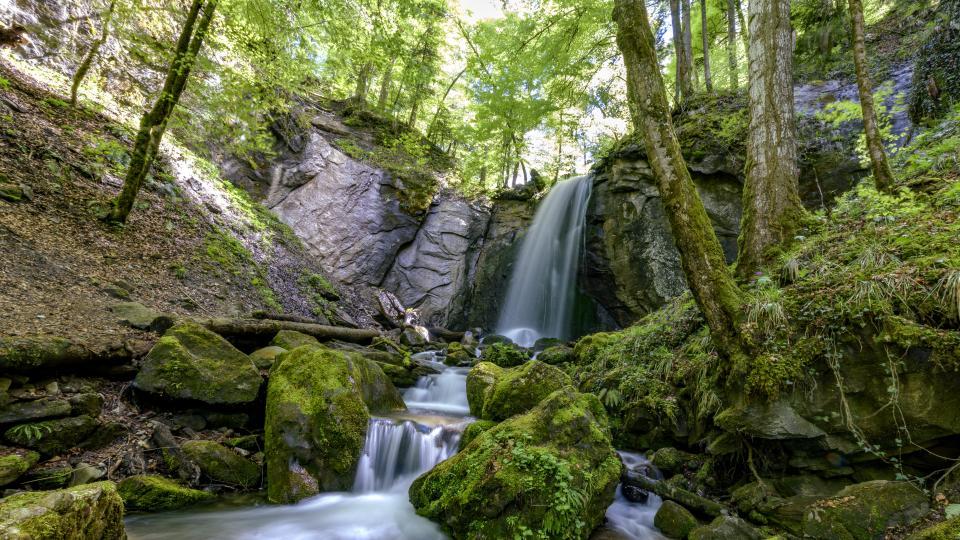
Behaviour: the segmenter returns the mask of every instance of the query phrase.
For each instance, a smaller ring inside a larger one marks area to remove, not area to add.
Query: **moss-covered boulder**
[[[72,476],[73,472],[73,467],[65,460],[43,463],[29,470],[26,474],[21,477],[20,482],[24,485],[37,490],[52,490],[66,487]]]
[[[22,539],[119,540],[126,538],[123,522],[123,503],[113,482],[99,482],[51,492],[21,492],[0,500],[0,528],[3,538]]]
[[[531,361],[517,367],[508,369],[500,369],[493,383],[486,388],[482,401],[483,405],[479,415],[480,419],[499,421],[530,410],[550,394],[559,389],[572,384],[570,377],[558,368],[536,361]]]
[[[698,468],[702,461],[698,456],[672,447],[665,447],[657,450],[653,455],[650,462],[664,473],[670,473],[681,472],[685,469],[694,469]]]
[[[603,407],[595,395],[579,393],[568,387],[553,393],[528,413],[514,417],[483,432],[458,453],[417,479],[410,488],[410,499],[419,514],[436,521],[455,538],[512,538],[535,532],[552,539],[587,539],[594,528],[602,523],[606,509],[611,504],[622,466],[619,458],[613,448]]]
[[[847,486],[833,497],[817,501],[808,507],[803,517],[803,532],[805,537],[818,539],[853,540],[883,539],[886,528],[890,526],[907,524],[923,515],[929,509],[926,495],[910,483],[879,480]]]
[[[960,536],[960,515],[916,532],[907,538],[909,540],[957,540]]]
[[[166,332],[144,359],[143,364],[133,383],[136,389],[168,398],[182,400],[196,400],[211,404],[235,404],[248,403],[256,399],[261,382],[259,372],[249,357],[235,348],[222,337],[192,322],[181,322]]]
[[[464,349],[463,345],[457,341],[448,345],[444,359],[444,363],[449,366],[467,365],[476,360],[476,357]]]
[[[19,478],[38,462],[39,458],[39,454],[32,451],[16,448],[0,448],[0,487],[5,486],[15,481]]]
[[[127,510],[132,511],[155,512],[174,510],[214,499],[216,497],[211,493],[186,487],[170,479],[154,475],[139,475],[126,478],[117,485],[119,495],[122,499]]]
[[[710,524],[698,527],[689,532],[688,536],[689,540],[759,540],[763,537],[758,530],[741,518],[730,516],[721,516],[714,519]]]
[[[470,444],[475,438],[497,425],[497,422],[486,420],[478,420],[471,423],[465,428],[460,440],[460,448],[464,448]]]
[[[306,345],[319,345],[319,341],[315,337],[295,331],[287,330],[280,330],[270,342],[270,346],[275,346],[290,351],[298,347]]]
[[[46,456],[60,454],[79,445],[86,439],[95,432],[99,424],[95,419],[87,415],[81,415],[74,417],[52,420],[28,424],[22,424],[12,427],[5,432],[4,436],[11,444],[35,450]]]
[[[672,501],[667,500],[663,502],[661,506],[655,514],[654,525],[665,535],[670,538],[679,539],[686,539],[688,535],[691,531],[699,526],[697,519],[684,507]]]
[[[257,350],[249,355],[255,366],[259,369],[265,369],[269,370],[277,360],[279,356],[288,350],[281,347],[271,345]]]
[[[357,355],[320,346],[295,349],[286,354],[283,361],[272,369],[268,388],[265,421],[265,446],[267,462],[268,496],[274,502],[294,502],[322,491],[347,490],[351,488],[371,412],[378,413],[405,408],[402,397],[379,366],[374,362]]]
[[[482,412],[488,395],[494,385],[501,376],[504,370],[498,366],[489,362],[480,362],[469,371],[466,381],[466,389],[471,416],[482,417]]]
[[[193,440],[182,443],[181,448],[188,459],[196,463],[203,475],[214,481],[247,489],[258,487],[261,480],[261,470],[257,464],[241,456],[236,452],[214,441],[204,440]]]
[[[547,348],[537,355],[537,360],[550,365],[559,365],[569,363],[575,360],[574,350],[568,346],[562,345],[558,345]]]
[[[500,343],[496,343],[483,349],[482,356],[483,360],[492,363],[501,367],[512,367],[520,365],[529,360],[528,354],[512,344]]]

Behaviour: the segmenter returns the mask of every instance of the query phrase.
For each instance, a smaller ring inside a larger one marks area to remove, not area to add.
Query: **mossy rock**
[[[133,383],[137,389],[168,398],[180,400],[196,400],[211,404],[239,404],[253,402],[257,397],[261,382],[260,374],[250,358],[235,348],[222,337],[192,322],[181,322],[166,332],[144,359],[143,364]]]
[[[494,364],[501,367],[512,367],[520,365],[528,361],[529,357],[525,352],[513,345],[502,343],[496,343],[483,349],[482,356],[483,360]]]
[[[808,507],[803,518],[803,532],[805,537],[818,539],[853,540],[882,539],[888,526],[908,524],[926,513],[929,507],[926,495],[910,483],[878,480],[848,486],[832,497],[818,501]]]
[[[90,357],[89,351],[82,346],[64,337],[45,335],[23,336],[0,338],[0,372],[6,373],[15,372],[31,372],[39,370],[56,368],[66,364],[76,363],[76,358],[85,359]]]
[[[550,365],[559,365],[572,362],[576,359],[573,348],[563,345],[556,345],[548,348],[539,353],[536,359]]]
[[[763,537],[758,530],[741,518],[730,516],[721,516],[714,519],[710,524],[698,527],[689,532],[688,536],[689,540],[759,540]]]
[[[123,479],[117,486],[119,494],[122,499],[127,510],[133,511],[156,512],[174,510],[212,500],[216,497],[211,493],[186,487],[170,479],[154,475],[138,475]]]
[[[691,531],[699,526],[697,519],[684,507],[672,501],[667,500],[663,502],[661,506],[655,514],[654,525],[665,535],[670,538],[681,539],[686,539],[688,535]]]
[[[8,485],[15,481],[19,478],[38,462],[40,456],[37,452],[16,448],[0,448],[0,487]]]
[[[465,350],[461,348],[454,350],[448,350],[443,362],[449,366],[454,366],[467,365],[476,360],[476,357],[472,355]]]
[[[466,427],[461,437],[459,444],[461,449],[466,447],[481,434],[487,431],[498,424],[497,422],[486,420],[477,420]]]
[[[394,385],[399,388],[405,388],[415,385],[420,376],[417,373],[404,367],[391,364],[387,364],[378,362],[379,366]]]
[[[960,536],[960,515],[952,518],[917,532],[909,536],[907,540],[957,540]]]
[[[586,539],[596,527],[602,523],[620,477],[622,465],[612,446],[604,409],[595,395],[579,393],[568,387],[553,393],[528,413],[514,417],[483,432],[458,453],[417,479],[410,488],[410,499],[418,514],[436,521],[455,538],[515,538],[534,531],[547,539]]]
[[[298,347],[308,345],[320,345],[319,341],[314,337],[303,333],[290,330],[280,330],[274,337],[270,343],[270,346],[275,346],[291,351]]]
[[[703,460],[697,455],[682,451],[672,447],[665,447],[657,450],[653,455],[651,459],[651,463],[660,470],[666,473],[681,472],[685,469],[697,469]]]
[[[6,430],[5,437],[8,441],[15,445],[35,450],[46,456],[61,454],[79,445],[97,429],[99,425],[95,419],[87,415],[54,420],[50,420],[29,424],[21,424]]]
[[[472,368],[468,374],[466,381],[466,389],[470,410],[470,414],[476,417],[481,417],[485,404],[487,398],[492,388],[501,376],[504,370],[495,364],[487,362],[480,362]]]
[[[363,444],[371,411],[378,413],[405,408],[401,395],[376,363],[356,354],[339,351],[320,346],[295,349],[286,354],[283,361],[272,369],[268,387],[265,420],[265,446],[267,461],[268,495],[271,501],[285,503],[294,502],[322,491],[341,491],[350,490]]]
[[[0,530],[5,538],[28,539],[79,539],[120,540],[126,538],[123,521],[124,504],[113,482],[104,481],[56,491],[21,492],[0,500]]]
[[[279,356],[287,351],[287,349],[277,346],[271,345],[257,350],[249,355],[254,364],[258,369],[265,370],[269,370],[277,360]]]
[[[181,447],[185,455],[196,464],[204,475],[213,481],[248,489],[258,486],[261,482],[261,470],[257,464],[241,456],[232,450],[216,442],[207,440],[192,440],[183,443]]]
[[[66,487],[72,476],[73,472],[73,468],[67,461],[56,461],[42,464],[31,469],[19,479],[21,484],[35,490],[52,490]]]
[[[500,371],[493,385],[486,390],[482,409],[479,414],[480,419],[499,421],[530,410],[550,394],[559,389],[573,384],[569,376],[557,368],[534,360],[517,367]]]

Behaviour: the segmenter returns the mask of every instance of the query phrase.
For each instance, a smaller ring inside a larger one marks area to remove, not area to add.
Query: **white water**
[[[407,389],[404,394],[404,399],[410,409],[417,409],[466,416],[469,412],[469,406],[465,390],[466,378],[469,368],[445,368],[441,373],[420,378],[414,387]]]
[[[572,336],[572,318],[576,294],[577,278],[585,240],[586,212],[592,189],[592,180],[588,177],[577,177],[557,183],[538,208],[531,227],[522,244],[517,262],[511,277],[505,305],[501,312],[496,332],[508,337],[521,346],[531,347],[538,338],[545,337],[568,339]]]
[[[635,540],[665,540],[667,539],[654,528],[654,517],[662,502],[661,498],[651,492],[646,504],[635,503],[626,499],[622,492],[622,487],[618,485],[614,502],[606,511],[607,527]],[[619,453],[625,466],[630,469],[649,465],[649,461],[641,455],[621,451]]]

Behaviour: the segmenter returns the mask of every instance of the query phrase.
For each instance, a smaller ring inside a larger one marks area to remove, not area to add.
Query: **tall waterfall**
[[[592,190],[591,177],[583,176],[563,181],[555,185],[537,210],[531,228],[522,243],[518,260],[511,277],[505,304],[497,325],[497,333],[507,336],[522,346],[532,346],[537,339],[544,337],[567,339],[571,337],[578,273],[585,241],[586,212]]]

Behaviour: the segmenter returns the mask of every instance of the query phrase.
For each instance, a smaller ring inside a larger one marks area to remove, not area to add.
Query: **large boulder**
[[[123,502],[113,482],[99,482],[51,492],[21,492],[0,500],[0,530],[3,538],[21,539],[120,540],[126,538],[123,522]]]
[[[319,341],[314,337],[300,332],[289,330],[279,330],[270,343],[270,347],[278,347],[289,351],[301,346],[310,345],[319,345]]]
[[[716,518],[709,524],[693,529],[688,536],[689,540],[760,540],[764,537],[758,530],[741,518],[730,516],[721,516]]]
[[[436,521],[455,538],[513,538],[521,535],[523,531],[537,531],[549,538],[586,539],[603,521],[606,509],[612,502],[622,465],[612,446],[605,413],[602,405],[593,394],[580,394],[568,387],[555,392],[528,413],[507,420],[478,435],[460,452],[417,479],[410,488],[410,499],[418,514]]]
[[[153,475],[138,475],[123,479],[117,486],[119,494],[122,499],[127,510],[149,512],[156,512],[174,510],[212,500],[216,497],[211,493],[186,487],[170,479]]]
[[[222,337],[192,322],[181,322],[167,331],[144,359],[142,366],[133,383],[135,388],[171,399],[200,401],[210,404],[237,404],[248,403],[256,399],[261,383],[259,372],[249,357],[235,348]]]
[[[514,345],[505,343],[498,342],[484,348],[482,354],[483,360],[497,365],[501,367],[511,367],[521,365],[529,360],[529,355]]]
[[[803,517],[803,537],[827,540],[870,540],[883,538],[887,527],[908,524],[926,513],[929,508],[927,496],[921,490],[909,483],[879,480],[847,486],[833,497],[817,501],[808,507]]]
[[[699,524],[696,518],[684,507],[672,501],[663,501],[661,506],[655,514],[654,525],[665,535],[670,538],[679,539],[686,539],[690,532],[699,526]]]
[[[573,384],[569,376],[557,368],[535,360],[511,369],[502,369],[485,362],[472,369],[468,376],[468,400],[475,415],[482,419],[499,421],[530,410],[554,391]]]
[[[490,214],[486,210],[455,196],[444,195],[433,203],[413,242],[401,250],[382,285],[386,289],[394,292],[402,303],[417,310],[425,325],[447,327],[452,319],[462,320],[466,293],[475,272],[474,263],[479,253]]]
[[[293,502],[323,491],[347,490],[351,488],[371,412],[380,413],[405,408],[402,397],[379,366],[374,362],[356,354],[319,347],[303,347],[286,353],[282,362],[273,368],[267,392],[265,423],[265,445],[267,461],[268,497],[275,502]]]
[[[195,463],[206,477],[217,482],[248,489],[258,486],[261,482],[261,469],[257,464],[241,456],[234,451],[214,441],[204,440],[191,440],[182,444],[181,448],[186,457]]]

